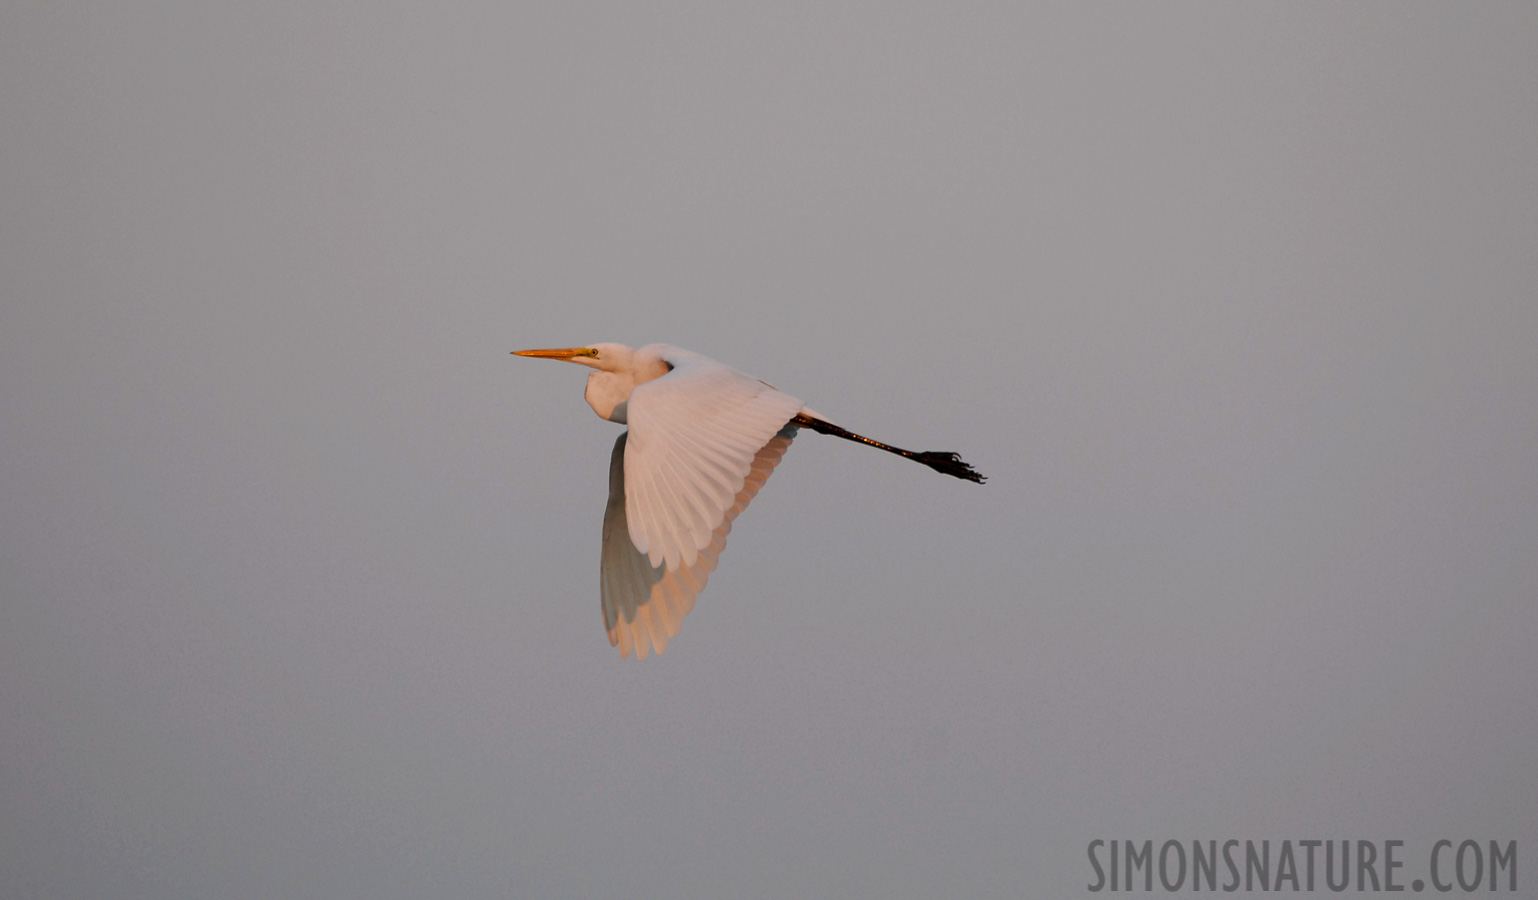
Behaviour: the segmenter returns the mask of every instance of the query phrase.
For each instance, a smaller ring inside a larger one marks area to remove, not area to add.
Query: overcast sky
[[[0,895],[19,898],[1087,897],[1092,839],[1405,839],[1400,884],[1424,876],[1435,839],[1518,840],[1525,879],[1538,849],[1538,6],[1531,4],[675,4],[10,2],[0,15]],[[991,479],[981,487],[805,431],[737,527],[708,588],[663,657],[621,661],[600,623],[597,565],[608,456],[617,430],[582,403],[582,369],[508,356],[509,350],[604,341],[683,345],[772,382],[849,428],[908,448],[958,450]]]

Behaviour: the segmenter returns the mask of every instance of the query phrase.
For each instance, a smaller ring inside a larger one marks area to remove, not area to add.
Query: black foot
[[[985,482],[986,478],[961,459],[958,454],[951,452],[928,451],[915,454],[911,458],[939,472],[980,484]]]

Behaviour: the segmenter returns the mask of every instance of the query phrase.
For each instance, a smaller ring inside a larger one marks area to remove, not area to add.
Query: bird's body
[[[584,397],[601,418],[630,426],[617,440],[611,458],[609,499],[604,519],[601,582],[602,608],[611,644],[644,659],[651,647],[662,653],[714,569],[733,521],[754,497],[796,435],[798,426],[864,443],[910,458],[943,472],[977,482],[984,480],[954,454],[909,452],[847,432],[806,408],[799,400],[765,383],[703,356],[661,343],[635,348],[605,342],[582,348],[518,351],[518,355],[566,360],[592,368]]]

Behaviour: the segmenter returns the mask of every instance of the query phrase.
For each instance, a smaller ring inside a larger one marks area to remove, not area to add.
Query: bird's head
[[[633,349],[623,344],[611,343],[599,343],[590,346],[570,348],[513,351],[513,354],[528,357],[563,360],[603,371],[618,371],[628,365],[634,353]]]
[[[658,376],[668,370],[661,358],[654,359],[655,365],[647,365],[647,358],[638,359],[638,352],[625,345],[613,343],[600,343],[585,347],[515,351],[514,355],[569,361],[596,370],[589,374],[585,397],[590,405],[601,418],[622,423],[626,422],[629,396],[635,385]]]

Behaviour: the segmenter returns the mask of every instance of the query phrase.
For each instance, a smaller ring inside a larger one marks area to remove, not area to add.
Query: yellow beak
[[[537,349],[518,351],[513,351],[514,355],[529,357],[568,360],[578,357],[597,357],[598,353],[595,349],[584,347],[576,348],[550,349]]]

